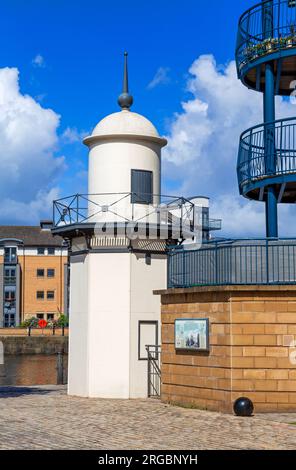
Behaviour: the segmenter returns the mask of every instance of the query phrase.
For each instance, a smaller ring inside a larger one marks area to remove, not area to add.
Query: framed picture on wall
[[[175,350],[200,351],[209,351],[209,319],[175,319]]]

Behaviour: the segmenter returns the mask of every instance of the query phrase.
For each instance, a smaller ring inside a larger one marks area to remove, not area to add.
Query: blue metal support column
[[[266,124],[275,120],[275,99],[274,94],[275,78],[272,64],[266,64],[265,79],[264,106],[264,121]],[[266,237],[278,237],[278,231],[277,198],[274,186],[267,186],[266,211]],[[265,162],[267,174],[274,174],[276,170],[275,134],[275,127],[273,122],[271,125],[267,124],[265,128]]]
[[[273,63],[268,62],[265,67],[265,80],[264,103],[264,122],[268,123],[265,128],[265,160],[266,172],[271,175],[276,172],[276,159],[275,136],[275,126],[273,122],[275,119],[275,79]],[[274,186],[267,186],[266,207],[266,237],[277,238],[278,236],[278,226],[277,203],[277,198]],[[271,1],[263,4],[263,12],[262,16],[263,20],[263,27],[264,37],[266,38],[270,37],[273,29],[273,2]]]

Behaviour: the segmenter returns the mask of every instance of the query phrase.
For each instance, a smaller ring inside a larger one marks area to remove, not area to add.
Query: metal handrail
[[[292,47],[296,47],[296,6],[290,4],[290,0],[266,0],[251,7],[242,14],[239,20],[236,53],[237,66],[239,76],[241,69],[244,65],[260,56],[264,56],[274,52]],[[273,18],[273,26],[271,30],[266,33],[263,24],[263,15],[264,7],[271,5]]]
[[[168,288],[202,286],[237,285],[279,285],[296,284],[296,239],[274,239],[257,239],[223,240],[204,244],[200,250],[192,250],[170,249],[168,255]]]
[[[161,394],[161,369],[160,365],[161,345],[146,345],[145,348],[147,352],[147,393],[149,398],[160,398]]]
[[[281,119],[254,126],[243,132],[240,137],[240,142],[237,166],[238,181],[240,186],[247,182],[249,182],[267,177],[296,173],[296,117]],[[271,152],[266,144],[266,135],[271,132],[275,145],[271,147]],[[274,170],[270,171],[267,164],[271,159],[274,163]]]
[[[194,204],[189,200],[183,197],[167,196],[156,194],[148,194],[155,203],[146,202],[145,193],[140,195],[143,199],[143,203],[136,202],[132,202],[132,196],[136,194],[139,198],[139,194],[131,192],[125,193],[109,193],[87,194],[76,194],[53,201],[53,215],[54,227],[58,227],[60,224],[67,225],[86,223],[90,223],[95,220],[95,216],[101,215],[105,212],[109,212],[115,216],[113,217],[124,222],[134,221],[139,223],[143,222],[160,209],[164,210],[165,207],[172,212],[176,210],[181,210],[177,217],[180,220],[194,223]],[[146,213],[141,215],[135,214],[135,208],[143,207],[144,202],[147,210]],[[124,199],[129,199],[129,204],[123,204]]]

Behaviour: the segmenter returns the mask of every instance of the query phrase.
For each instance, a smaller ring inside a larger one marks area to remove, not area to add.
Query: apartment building
[[[68,314],[68,282],[69,278],[68,267],[68,251],[67,246],[61,237],[51,235],[52,221],[41,221],[39,226],[0,226],[0,327],[13,327],[18,325],[24,320],[33,316],[50,320],[57,318],[62,313]]]

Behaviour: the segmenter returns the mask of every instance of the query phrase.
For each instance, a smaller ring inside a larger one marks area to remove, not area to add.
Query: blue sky
[[[66,0],[9,0],[1,2],[1,13],[0,24],[2,36],[1,66],[18,67],[21,73],[20,80],[22,92],[35,96],[45,95],[42,101],[42,105],[53,109],[62,116],[61,130],[68,126],[89,129],[103,116],[117,109],[116,98],[120,90],[122,77],[122,52],[127,49],[130,55],[130,85],[135,98],[134,109],[149,116],[161,132],[165,132],[165,121],[178,109],[185,93],[185,81],[188,68],[195,58],[202,54],[213,53],[220,64],[233,59],[238,17],[246,7],[257,2],[242,2],[235,0],[214,0],[206,2],[198,0],[151,0],[147,1],[131,0],[120,1]],[[148,91],[147,86],[160,66],[171,68],[171,81],[169,86]],[[39,53],[44,58],[46,67],[32,68],[31,60]]]
[[[259,236],[264,225],[262,205],[247,205],[238,199],[235,170],[238,138],[243,128],[237,127],[238,116],[243,114],[242,125],[256,125],[262,121],[260,96],[245,89],[236,81],[233,63],[238,17],[257,1],[217,0],[205,1],[197,0],[122,1],[64,0],[6,0],[1,3],[0,23],[2,42],[0,66],[5,71],[2,78],[4,96],[7,89],[17,87],[17,76],[4,69],[18,70],[19,88],[12,93],[19,114],[17,127],[21,128],[18,147],[9,154],[9,163],[16,161],[17,175],[14,185],[3,181],[1,197],[12,209],[0,208],[1,223],[36,223],[41,216],[49,215],[50,201],[52,197],[86,191],[87,149],[81,143],[82,136],[91,131],[98,121],[106,115],[118,110],[117,97],[121,90],[124,49],[129,52],[129,68],[130,88],[134,98],[133,111],[143,114],[153,122],[161,133],[169,138],[170,144],[164,157],[163,176],[163,189],[169,193],[181,191],[186,195],[205,193],[213,199],[213,214],[227,218],[236,208],[241,216],[252,213],[253,218],[247,222],[247,227],[260,220]],[[220,149],[212,143],[221,137],[205,138],[205,134],[212,134],[215,127],[217,136],[222,133],[235,144],[220,158]],[[227,134],[218,128],[227,116],[231,104],[224,101],[223,87],[229,88],[229,99],[236,110],[229,122]],[[6,118],[1,132],[1,102],[0,107],[0,135],[7,136],[7,127],[10,122],[10,101],[4,97]],[[179,145],[179,136],[190,133],[190,146]],[[240,235],[239,219],[225,230]],[[30,118],[24,127],[21,115],[29,113]],[[209,89],[206,76],[212,73],[213,81]],[[28,95],[34,100],[33,104],[27,100],[24,108],[23,97]],[[282,104],[282,114],[289,114],[289,110]],[[7,164],[4,155],[1,168],[5,170]],[[42,121],[47,129],[41,137]],[[196,170],[196,178],[186,178]],[[0,143],[0,152],[5,154],[5,149]],[[39,158],[37,148],[43,145]],[[230,204],[232,194],[236,205]],[[7,140],[6,148],[10,147],[11,140]],[[249,99],[255,109],[249,107]]]

